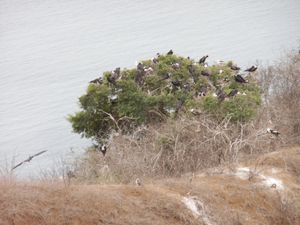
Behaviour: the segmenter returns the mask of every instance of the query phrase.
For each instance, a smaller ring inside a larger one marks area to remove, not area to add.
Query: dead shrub
[[[263,91],[264,105],[270,125],[279,130],[285,137],[285,142],[288,144],[299,144],[300,128],[300,113],[299,115],[300,107],[300,54],[297,52],[292,52],[273,65],[260,70],[259,77],[260,85]]]
[[[280,142],[280,139],[272,137],[272,135],[266,133],[266,129],[261,123],[252,121],[246,124],[236,124],[230,123],[230,118],[226,118],[220,123],[204,114],[196,116],[182,116],[174,120],[172,119],[167,120],[164,124],[141,127],[131,135],[119,135],[113,134],[109,142],[109,148],[107,153],[103,158],[103,155],[94,150],[88,151],[85,157],[77,162],[77,175],[79,180],[89,180],[95,182],[129,182],[139,177],[162,177],[179,176],[188,172],[194,172],[206,168],[217,166],[223,163],[235,162],[242,156],[260,154],[264,152],[274,151]]]

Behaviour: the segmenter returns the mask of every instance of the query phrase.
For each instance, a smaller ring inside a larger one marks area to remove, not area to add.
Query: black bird
[[[183,106],[184,102],[184,100],[182,99],[178,99],[177,103],[176,104],[175,112],[178,113],[182,106]]]
[[[170,52],[167,53],[167,55],[173,55],[173,53],[172,49],[168,51]]]
[[[191,64],[192,65],[188,65],[188,70],[193,79],[194,83],[197,83],[198,79],[198,77],[194,66]]]
[[[201,75],[206,76],[210,76],[211,74],[209,71],[205,70],[203,71],[201,71]]]
[[[103,82],[103,81],[102,77],[98,78],[97,78],[89,82],[89,83],[98,84],[102,84]]]
[[[189,65],[188,66],[188,70],[191,75],[194,75],[196,71],[195,70],[194,66],[191,64]]]
[[[135,82],[139,84],[140,85],[142,85],[144,81],[144,77],[145,73],[144,66],[142,63],[138,63],[137,68],[137,73],[135,78]]]
[[[251,67],[245,70],[245,71],[249,72],[253,72],[257,70],[258,67],[256,66],[251,66]]]
[[[169,73],[165,74],[164,74],[161,79],[160,81],[166,80],[170,78],[171,74]]]
[[[175,86],[178,87],[181,85],[180,81],[176,80],[170,82]]]
[[[231,70],[236,70],[234,71],[240,70],[240,67],[239,67],[235,65],[232,65],[230,66]]]
[[[199,64],[204,64],[208,56],[209,55],[207,55],[203,56],[199,61]]]
[[[221,102],[225,100],[226,96],[225,92],[223,90],[219,90],[217,94],[217,96],[219,100],[220,102],[221,100]]]
[[[155,65],[156,64],[158,63],[158,59],[157,58],[153,58],[152,61]]]
[[[116,78],[117,77],[113,76],[113,74],[110,74],[107,78],[108,82],[114,85],[116,85]]]
[[[198,93],[196,94],[199,96],[206,96],[207,92],[208,91],[206,86],[201,86]]]
[[[190,92],[191,90],[191,84],[189,83],[185,83],[183,86],[183,87],[186,92]]]
[[[249,81],[247,81],[239,74],[235,76],[234,77],[236,82],[242,83],[246,83]]]
[[[237,89],[233,89],[233,91],[232,89],[228,95],[228,97],[233,97],[237,95],[238,91]]]
[[[121,72],[120,67],[117,67],[113,72],[114,75],[119,76],[120,76],[120,70]]]
[[[142,63],[138,63],[137,68],[137,70],[144,70],[144,65]]]

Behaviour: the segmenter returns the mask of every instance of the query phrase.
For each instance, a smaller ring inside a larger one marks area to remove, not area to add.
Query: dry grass
[[[260,224],[269,225],[295,225],[300,224],[300,184],[299,180],[300,162],[300,147],[267,154],[261,157],[230,166],[225,166],[212,169],[193,175],[187,175],[180,178],[173,178],[143,182],[142,186],[128,185],[72,185],[66,186],[61,183],[49,183],[43,182],[30,184],[1,179],[0,186],[0,225],[31,225],[40,224],[51,225],[74,224],[78,225],[101,224],[121,225],[126,224],[167,224],[236,225],[255,225]],[[255,171],[255,177],[247,179],[239,178],[236,172],[239,167],[249,167]],[[283,189],[263,184],[262,175],[269,176],[282,181]],[[196,208],[199,214],[195,215],[183,202],[184,197],[197,203]]]

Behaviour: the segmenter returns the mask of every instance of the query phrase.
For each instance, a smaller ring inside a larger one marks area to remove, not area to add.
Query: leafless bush
[[[241,155],[250,155],[265,152],[273,151],[277,144],[280,140],[267,133],[265,127],[261,128],[262,124],[258,122],[253,122],[245,124],[234,124],[229,122],[229,117],[219,122],[202,113],[196,117],[183,116],[174,120],[170,119],[160,126],[156,125],[145,127],[140,127],[136,132],[131,135],[114,135],[111,139],[109,146],[108,153],[104,157],[96,151],[89,151],[84,159],[80,160],[77,165],[77,173],[78,179],[90,180],[94,180],[109,182],[129,182],[138,177],[155,177],[178,176],[188,172],[192,172],[230,162],[235,162]]]
[[[263,92],[264,101],[265,105],[264,104],[268,119],[273,127],[279,130],[284,134],[286,143],[291,144],[299,144],[300,128],[300,54],[297,52],[291,52],[274,65],[260,70],[259,77],[260,82]]]

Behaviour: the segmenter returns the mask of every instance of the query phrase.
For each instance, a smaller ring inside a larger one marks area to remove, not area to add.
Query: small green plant
[[[165,118],[169,117],[174,118],[181,113],[186,113],[192,109],[199,108],[219,119],[230,117],[232,121],[244,122],[249,120],[254,117],[257,109],[261,102],[260,95],[260,91],[254,80],[250,79],[249,83],[245,84],[237,83],[234,78],[235,72],[230,69],[231,62],[224,64],[205,67],[201,64],[195,63],[194,60],[174,55],[161,55],[153,60],[146,60],[141,62],[137,67],[132,69],[116,70],[112,72],[104,72],[102,78],[97,79],[89,84],[86,93],[78,99],[81,110],[73,115],[69,115],[68,119],[72,124],[74,131],[88,138],[93,138],[100,142],[107,138],[112,130],[117,130],[121,132],[131,132],[137,125],[160,122]],[[239,90],[239,94],[235,96],[229,96],[229,93],[235,89]],[[223,93],[223,99],[219,93]],[[207,77],[205,71],[209,74]]]

